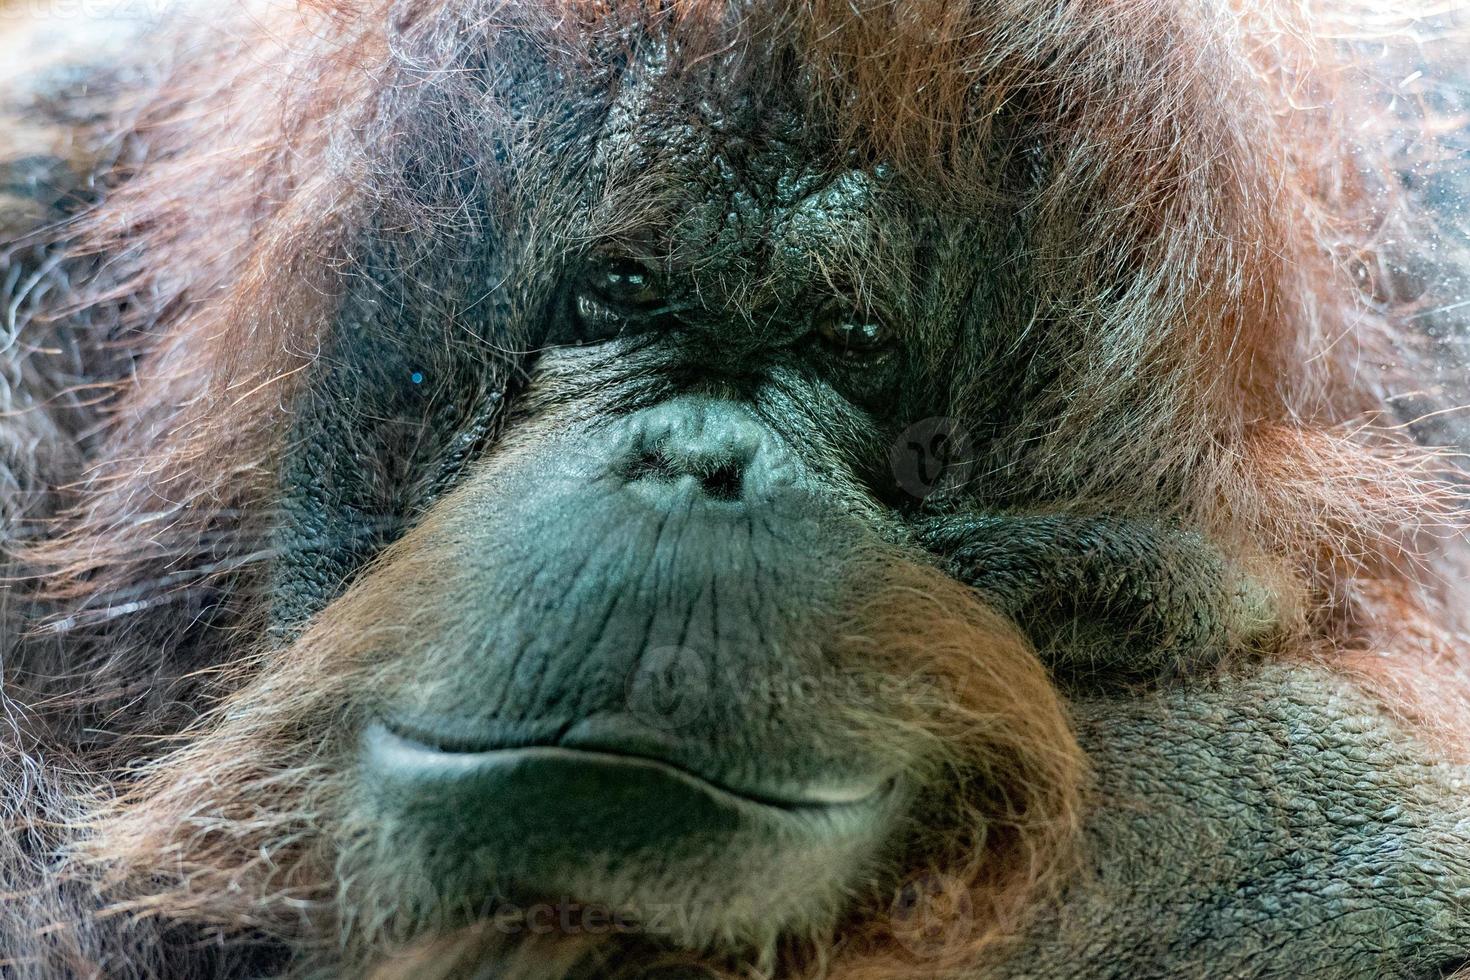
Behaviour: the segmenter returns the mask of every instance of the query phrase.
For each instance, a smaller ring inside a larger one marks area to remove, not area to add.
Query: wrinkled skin
[[[1235,665],[1219,677],[1189,663],[1209,664],[1226,620],[1259,618],[1261,601],[1249,591],[1217,587],[1233,573],[1190,535],[1064,522],[1020,529],[1009,523],[998,547],[1022,555],[1028,541],[1041,541],[1038,558],[1012,558],[1006,575],[972,583],[1003,612],[1025,619],[1032,590],[1114,589],[1103,600],[1123,608],[1129,637],[1155,618],[1182,649],[1147,648],[1158,662],[1121,657],[1111,672],[1086,659],[1050,661],[1067,687],[1078,736],[1094,772],[1085,830],[1084,867],[1007,954],[996,976],[1431,978],[1454,972],[1470,955],[1470,809],[1461,785],[1470,775],[1410,723],[1397,720],[1351,682],[1323,667],[1292,663]],[[318,380],[305,405],[294,456],[286,462],[287,520],[273,580],[272,629],[287,639],[334,599],[342,580],[401,530],[352,523],[375,506],[380,487],[363,485],[329,447],[360,438],[370,456],[383,432],[343,434],[335,407],[360,395],[353,385],[379,365],[380,351],[348,350],[362,361]],[[900,422],[937,411],[934,404],[893,403],[923,386],[905,383],[906,364],[893,375],[858,380],[824,403],[763,407],[790,427],[825,423],[825,435],[808,441],[825,492],[867,518],[874,539],[908,539],[880,511],[873,473],[846,471],[837,461],[889,443]],[[1138,577],[1122,582],[1086,570],[1046,582],[1052,547],[1092,555],[1098,533],[1127,566],[1131,548],[1171,555],[1163,572],[1132,562]],[[77,460],[49,458],[36,448],[51,435],[7,427],[3,474],[18,484],[48,485],[76,473]],[[773,194],[794,235],[821,235],[820,223],[842,224],[849,187],[834,186],[804,210]],[[6,238],[36,226],[37,183],[23,176],[36,162],[28,151],[0,203]],[[937,520],[911,532],[964,573],[982,547],[951,521]],[[405,685],[419,705],[481,701],[464,687],[434,688],[435,679],[474,674],[473,662],[446,671],[436,662],[424,688]],[[720,238],[732,197],[712,194],[707,216],[689,215],[690,239]],[[767,188],[798,183],[778,156],[749,166]],[[1158,691],[1096,683],[1153,675],[1182,661],[1186,667]],[[785,271],[777,305],[811,287],[812,270]],[[400,513],[439,497],[445,489],[429,479],[412,487],[420,499],[396,502]],[[1066,627],[1038,618],[1031,638],[1045,650]],[[554,640],[595,635],[584,608]],[[638,145],[676,127],[662,118],[620,145]],[[1154,586],[1179,570],[1191,586],[1156,599]],[[526,518],[527,535],[562,515],[557,503]],[[779,724],[764,751],[797,753]],[[833,436],[841,413],[857,406],[866,418]],[[802,551],[835,563],[827,536]],[[984,258],[958,250],[947,262],[984,265]],[[32,393],[62,387],[49,379],[31,379]],[[505,602],[505,623],[515,619],[514,597],[485,602]],[[915,976],[925,976],[922,945],[915,949]],[[1245,607],[1213,606],[1216,591]],[[334,550],[318,546],[321,537],[347,543]],[[711,285],[728,269],[705,267]],[[709,160],[696,159],[698,174],[716,168]],[[929,341],[939,351],[953,343],[943,336]],[[847,524],[818,525],[833,536]],[[589,458],[572,453],[571,472]],[[549,374],[558,362],[554,353],[542,365]],[[568,657],[573,677],[585,662]],[[994,396],[1002,409],[1012,392]],[[1005,378],[1013,365],[991,368]],[[438,462],[448,451],[429,446]],[[351,331],[353,310],[340,321]]]

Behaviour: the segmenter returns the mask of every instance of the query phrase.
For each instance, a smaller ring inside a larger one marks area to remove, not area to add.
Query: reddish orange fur
[[[1215,9],[1170,2],[803,2],[757,9],[732,31],[724,4],[700,0],[635,5],[605,0],[529,3],[568,44],[632,16],[669,21],[685,50],[713,53],[752,31],[790,31],[822,74],[821,107],[840,116],[844,138],[921,179],[939,202],[983,197],[987,125],[1002,106],[1036,114],[1064,165],[1028,206],[1046,233],[1033,257],[1045,315],[1089,324],[1087,344],[1056,398],[1030,409],[1035,488],[1080,508],[1130,510],[1141,500],[1207,532],[1244,563],[1267,570],[1292,614],[1280,655],[1329,658],[1420,719],[1459,709],[1466,689],[1455,612],[1435,584],[1440,553],[1458,545],[1463,503],[1437,458],[1386,426],[1385,373],[1362,364],[1417,356],[1399,348],[1404,310],[1372,302],[1355,275],[1386,225],[1365,202],[1385,163],[1350,159],[1343,118],[1357,109],[1319,24],[1287,4]],[[367,23],[429,23],[445,4],[325,4],[267,22],[242,38],[222,74],[184,68],[138,125],[165,149],[87,222],[89,248],[125,253],[120,277],[86,303],[141,295],[133,328],[147,354],[143,379],[113,401],[108,456],[79,488],[57,535],[30,554],[62,616],[104,607],[149,564],[199,550],[208,522],[222,513],[251,512],[273,492],[269,466],[300,371],[310,366],[368,179],[321,163],[349,123],[371,125],[373,80],[389,56]],[[320,815],[302,794],[331,791],[299,726],[376,666],[365,659],[375,632],[415,623],[434,559],[408,542],[386,555],[371,588],[351,593],[287,653],[256,656],[226,678],[225,719],[106,811],[88,850],[131,872],[176,871],[178,886],[142,905],[229,924],[281,927],[279,898],[304,901],[308,919],[330,904],[322,855],[293,843]],[[1001,790],[974,823],[987,831],[939,866],[971,885],[983,927],[925,970],[964,966],[1015,926],[1067,860],[1085,775],[1057,694],[1015,634],[958,587],[924,569],[900,567],[854,613],[853,642],[872,670],[940,677],[953,697],[912,719],[964,748],[955,765],[983,768]],[[792,969],[814,969],[830,957],[833,978],[871,980],[915,975],[893,936],[859,922],[835,949],[793,954]],[[379,976],[445,974],[487,940],[473,930],[414,951]],[[1137,272],[1118,296],[1098,297],[1119,265]]]

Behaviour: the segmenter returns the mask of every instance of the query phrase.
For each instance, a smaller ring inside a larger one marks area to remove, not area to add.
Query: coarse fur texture
[[[1469,960],[1467,809],[1458,796],[1470,710],[1462,465],[1464,231],[1456,12],[1390,18],[1341,3],[714,0],[323,0],[203,10],[123,3],[97,25],[0,7],[0,164],[0,533],[4,727],[0,736],[0,977],[650,977],[1207,976],[1433,976]],[[859,856],[809,868],[778,834],[737,859],[684,850],[559,871],[560,893],[392,822],[358,759],[363,735],[382,716],[442,709],[480,727],[612,712],[650,648],[685,643],[708,611],[706,705],[677,761],[736,790],[879,772],[902,790]],[[609,255],[658,272],[664,307],[600,335],[578,284]],[[893,326],[895,349],[864,362],[801,352],[833,305]],[[963,436],[942,480],[914,494],[895,448],[937,419]],[[724,506],[762,479],[765,521],[722,566]],[[557,904],[557,929],[500,929],[517,902]],[[1275,862],[1298,840],[1304,855],[1247,887],[1253,848]],[[1174,836],[1175,875],[1143,871],[1151,842]],[[665,495],[674,478],[694,477],[708,501]],[[652,520],[610,475],[669,510]],[[591,924],[609,908],[631,915],[626,930]]]

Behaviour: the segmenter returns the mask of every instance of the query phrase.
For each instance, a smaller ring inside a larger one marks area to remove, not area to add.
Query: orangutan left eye
[[[822,318],[817,325],[818,334],[827,345],[839,353],[851,356],[861,356],[875,354],[891,346],[894,338],[893,332],[881,321],[871,316],[839,313]]]
[[[655,307],[665,299],[655,271],[631,259],[617,258],[607,260],[590,270],[583,278],[583,289],[589,297],[616,311],[634,313]]]

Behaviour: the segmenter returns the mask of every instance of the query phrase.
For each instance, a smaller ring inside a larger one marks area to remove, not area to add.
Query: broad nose
[[[773,434],[742,404],[729,400],[684,396],[642,411],[629,419],[630,427],[618,465],[629,485],[667,497],[692,491],[708,499],[727,502],[748,502],[785,480]]]

